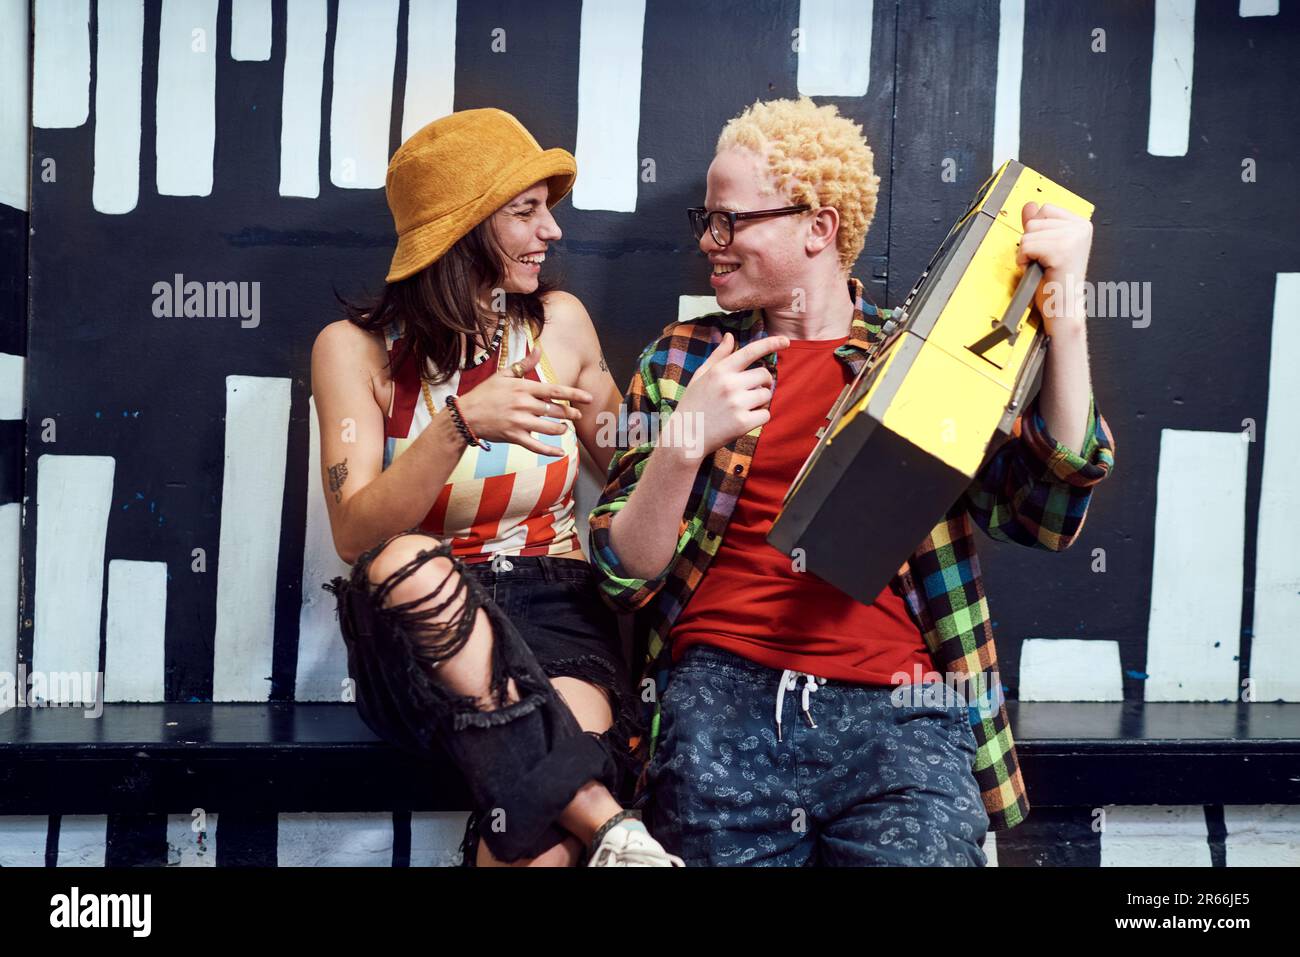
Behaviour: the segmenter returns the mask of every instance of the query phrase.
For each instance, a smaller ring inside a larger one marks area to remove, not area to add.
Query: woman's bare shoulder
[[[382,365],[386,360],[386,346],[384,334],[377,331],[368,331],[346,319],[340,319],[327,324],[318,332],[313,349],[314,354],[322,352],[333,358],[353,358],[359,361],[378,358]]]
[[[552,312],[569,315],[579,312],[585,313],[585,308],[580,300],[573,294],[563,290],[555,289],[547,292],[539,298],[546,308],[548,320],[551,316]]]
[[[388,360],[385,338],[381,332],[370,332],[345,319],[340,319],[327,324],[318,333],[312,351],[312,365],[314,378],[318,373],[326,383],[339,377],[357,376],[370,383],[373,389],[380,388],[387,377],[386,369]],[[313,392],[319,383],[313,382]]]
[[[546,312],[546,324],[548,328],[554,327],[559,336],[576,347],[596,345],[597,339],[592,319],[580,299],[572,294],[562,290],[553,290],[540,297]]]

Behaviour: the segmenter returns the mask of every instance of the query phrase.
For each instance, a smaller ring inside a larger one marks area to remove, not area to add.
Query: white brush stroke
[[[441,867],[458,866],[461,862],[460,846],[466,827],[470,811],[452,811],[448,812],[412,812],[411,817],[410,867]]]
[[[47,815],[0,815],[0,867],[44,867],[46,846],[48,839],[50,819]]]
[[[29,11],[27,0],[12,0],[0,4],[0,203],[25,212],[28,208],[30,163],[29,60]]]
[[[212,190],[215,137],[215,61],[218,49],[216,24],[217,0],[164,0],[159,31],[159,51],[156,105],[156,181],[158,194],[176,196],[209,196]]]
[[[645,11],[645,0],[586,0],[582,5],[579,49],[578,110],[575,156],[580,173],[571,195],[574,208],[635,212],[640,178],[639,138],[642,60]]]
[[[1150,155],[1165,156],[1185,156],[1187,152],[1191,114],[1194,55],[1195,0],[1156,0],[1151,71],[1149,124],[1147,150]]]
[[[59,821],[57,867],[105,867],[107,836],[107,817],[103,815],[63,815]]]
[[[337,618],[337,603],[335,597],[320,586],[336,576],[348,577],[352,568],[340,558],[335,549],[320,473],[320,433],[316,406],[313,396],[309,401],[310,432],[307,477],[307,514],[302,573],[302,602],[300,612],[295,701],[342,701],[343,681],[348,678],[346,652]]]
[[[25,356],[0,353],[0,420],[18,420],[23,418],[24,402],[24,390]]]
[[[4,570],[0,582],[0,672],[7,672],[11,677],[8,683],[12,690],[0,698],[0,715],[17,704],[17,625],[20,549],[21,503],[11,502],[0,506],[0,570]]]
[[[1230,867],[1295,867],[1300,865],[1300,805],[1260,805],[1248,806],[1224,805],[1225,842],[1225,866]]]
[[[1279,12],[1279,0],[1240,0],[1239,9],[1239,17],[1276,16]]]
[[[34,126],[41,128],[74,128],[85,124],[89,114],[90,51],[89,28],[89,0],[36,0],[33,51],[32,110]]]
[[[137,206],[139,191],[140,167],[144,8],[142,0],[101,0],[98,6],[96,86],[94,133],[94,178],[92,196],[93,208],[101,213],[115,215],[128,213]]]
[[[409,0],[405,86],[401,137],[403,142],[428,123],[454,111],[457,0]]]
[[[231,375],[226,378],[226,419],[213,672],[213,701],[265,701],[270,695],[275,615],[275,598],[292,382],[289,378]]]
[[[1123,701],[1122,668],[1117,641],[1049,638],[1024,640],[1021,647],[1019,682],[1019,701]]]
[[[286,21],[286,53],[283,78],[279,193],[283,196],[314,198],[319,197],[319,174],[321,107],[328,10],[325,0],[289,0]]]
[[[677,322],[689,321],[709,314],[723,311],[719,305],[716,296],[692,295],[680,295],[678,303]]]
[[[114,559],[109,562],[104,679],[104,701],[109,702],[160,702],[164,700],[165,633],[167,600],[167,566],[165,562]]]
[[[384,187],[389,156],[389,139],[399,0],[340,0],[334,42],[333,77],[330,128],[330,178],[333,185],[343,188],[367,189]]]
[[[32,671],[98,673],[99,667],[101,609],[103,598],[105,545],[113,491],[115,461],[111,456],[59,455],[45,453],[37,459],[37,527],[34,628]],[[83,688],[83,702],[95,690]]]
[[[205,811],[203,822],[207,833],[196,832],[192,827],[196,819],[192,814],[169,815],[167,821],[167,865],[187,867],[215,867],[217,854],[218,813]]]
[[[238,61],[266,61],[270,59],[272,42],[272,12],[270,0],[232,0],[231,59]]]
[[[1161,867],[1210,867],[1211,862],[1204,808],[1198,805],[1138,806],[1121,805],[1104,807],[1104,830],[1100,831],[1101,867],[1138,867],[1146,871]]]
[[[1300,441],[1300,377],[1294,373],[1300,363],[1300,273],[1290,272],[1276,275],[1273,303],[1266,416],[1255,437],[1264,444],[1255,568],[1255,585],[1250,668],[1256,700],[1300,701],[1300,661],[1295,653],[1300,646],[1300,556],[1294,541],[1296,517],[1300,512]]]
[[[278,815],[277,865],[283,867],[304,866],[391,867],[394,841],[392,813],[309,813],[282,813]]]
[[[1000,6],[996,80],[995,88],[992,158],[990,172],[996,171],[1008,158],[1019,158],[1020,146],[1022,83],[1024,52],[1024,25],[1025,13],[1024,0],[1001,0]]]
[[[802,43],[798,53],[797,90],[801,95],[859,97],[868,92],[872,46],[873,0],[802,0],[799,9],[799,28]]]
[[[1145,701],[1212,701],[1237,700],[1243,578],[1247,445],[1238,433],[1161,429],[1146,663]]]

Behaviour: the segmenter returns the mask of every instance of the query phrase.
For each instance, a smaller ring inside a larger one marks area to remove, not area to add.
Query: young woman
[[[615,616],[602,602],[577,536],[572,490],[579,466],[578,443],[586,448],[602,476],[614,451],[597,443],[599,411],[615,411],[621,397],[603,360],[592,321],[576,297],[554,290],[538,276],[549,245],[562,235],[549,209],[573,187],[576,162],[564,149],[543,150],[516,118],[498,109],[457,112],[425,126],[400,147],[389,165],[386,191],[399,239],[381,296],[321,330],[312,352],[312,386],[320,424],[322,474],[335,547],[352,572],[323,586],[335,594],[360,716],[378,735],[410,751],[448,753],[465,775],[475,806],[463,845],[466,863],[680,866],[618,802],[634,778],[630,738],[640,732]]]

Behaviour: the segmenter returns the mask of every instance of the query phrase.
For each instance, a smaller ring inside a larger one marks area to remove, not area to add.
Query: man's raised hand
[[[727,331],[720,343],[696,371],[676,407],[672,417],[687,415],[694,418],[689,432],[696,437],[699,454],[708,455],[740,436],[767,422],[770,417],[769,405],[775,380],[765,367],[747,368],[753,363],[788,346],[790,340],[784,336],[769,336],[754,340],[740,349],[735,349],[735,338]],[[678,434],[686,435],[688,426],[677,429]]]

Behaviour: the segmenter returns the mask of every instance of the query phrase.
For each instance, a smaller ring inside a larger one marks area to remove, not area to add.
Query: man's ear
[[[835,243],[839,225],[838,212],[834,207],[826,206],[816,211],[812,221],[807,248],[810,253],[818,253]]]

